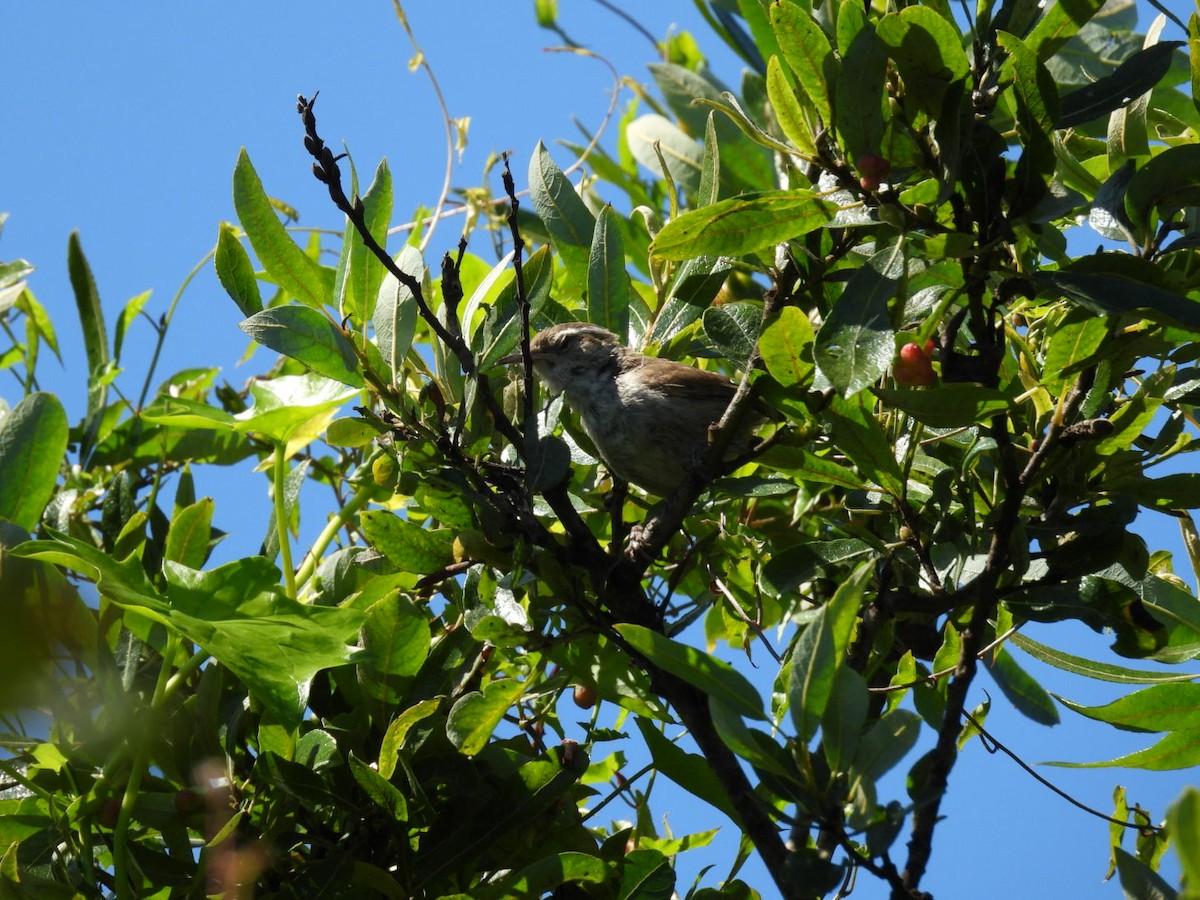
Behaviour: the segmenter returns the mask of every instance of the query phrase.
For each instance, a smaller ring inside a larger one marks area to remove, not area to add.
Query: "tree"
[[[384,247],[393,212],[390,168],[381,162],[368,189],[323,140],[312,99],[300,98],[305,145],[346,224],[335,267],[291,237],[246,153],[233,171],[239,225],[221,225],[213,262],[252,339],[282,359],[242,393],[188,370],[133,404],[112,389],[135,298],[109,338],[82,245],[72,237],[69,260],[90,368],[88,415],[72,428],[58,398],[34,389],[39,346],[55,336],[17,261],[4,267],[3,316],[26,329],[4,359],[22,374],[25,397],[0,422],[4,706],[51,715],[7,761],[0,877],[14,896],[205,894],[253,883],[259,896],[668,896],[673,856],[706,839],[659,836],[649,804],[651,775],[669,779],[730,816],[785,897],[825,896],[853,877],[881,879],[896,897],[921,896],[943,796],[964,743],[986,739],[987,703],[966,707],[982,661],[1017,708],[1037,721],[1058,715],[1052,697],[1020,668],[1009,644],[1065,669],[1136,686],[1120,702],[1079,711],[1120,728],[1166,734],[1124,765],[1185,768],[1195,763],[1194,677],[1075,657],[1022,635],[1023,624],[1077,621],[1113,633],[1118,656],[1184,664],[1197,654],[1196,595],[1129,526],[1140,507],[1171,512],[1195,547],[1200,475],[1149,472],[1192,448],[1200,111],[1179,85],[1200,80],[1196,54],[1162,38],[1166,15],[1136,36],[1134,6],[982,4],[966,22],[938,4],[897,8],[747,2],[709,7],[714,28],[751,66],[737,96],[715,82],[685,42],[664,42],[653,112],[623,118],[616,150],[577,147],[590,175],[578,190],[541,145],[531,155],[524,202],[505,160],[503,197],[477,193],[473,234],[505,249],[492,264],[461,243],[431,272],[416,235],[393,257]],[[774,411],[754,458],[726,473],[715,450],[661,501],[611,481],[569,407],[539,402],[534,381],[496,366],[536,330],[579,318],[605,325],[647,351],[732,373],[743,387],[712,441],[718,447],[751,401]],[[255,464],[271,472],[275,517],[260,553],[205,569],[217,532],[211,500],[196,497],[194,469]],[[1189,789],[1167,813],[1165,828],[1118,798],[1112,860],[1131,895],[1174,894],[1155,871],[1170,838],[1194,891],[1200,799]],[[704,639],[778,659],[770,702],[738,671],[697,646],[689,625],[703,622]],[[300,488],[312,481],[335,498],[328,526],[304,552],[292,546]],[[558,703],[565,695],[594,712],[584,743],[565,739]],[[616,795],[636,803],[637,822],[612,833],[590,815]],[[1083,213],[1114,248],[1077,254],[1065,234]],[[646,746],[652,771],[623,773],[618,740]],[[880,796],[880,776],[906,764],[908,795]],[[773,890],[728,879],[696,896]],[[915,760],[909,752],[927,728],[936,746]]]

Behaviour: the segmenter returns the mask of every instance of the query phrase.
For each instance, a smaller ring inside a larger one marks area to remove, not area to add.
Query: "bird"
[[[699,468],[709,444],[710,427],[719,421],[737,389],[728,377],[674,361],[648,356],[622,345],[617,335],[602,326],[584,322],[565,322],[540,331],[530,341],[530,353],[537,377],[553,395],[564,394],[567,405],[576,413],[604,463],[616,477],[661,498],[671,495],[689,473]],[[755,431],[766,419],[756,408],[730,443],[724,460],[736,459],[751,448]],[[499,360],[504,364],[519,362],[523,358],[518,351]]]

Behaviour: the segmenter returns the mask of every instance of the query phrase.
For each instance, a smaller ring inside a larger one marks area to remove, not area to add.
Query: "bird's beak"
[[[522,362],[522,355],[519,349],[518,351],[505,356],[496,361],[495,366],[509,365]]]

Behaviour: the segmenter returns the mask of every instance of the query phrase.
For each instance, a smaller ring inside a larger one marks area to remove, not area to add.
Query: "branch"
[[[350,201],[342,187],[338,161],[344,154],[335,156],[319,136],[313,111],[316,95],[310,100],[300,95],[297,106],[305,127],[305,147],[314,159],[313,172],[315,177],[327,186],[332,201],[347,217],[354,226],[364,244],[384,266],[386,270],[412,293],[419,314],[440,342],[455,355],[463,372],[477,383],[480,395],[493,418],[496,429],[510,441],[519,445],[519,434],[496,400],[487,377],[478,371],[473,355],[466,342],[443,324],[429,306],[424,296],[420,280],[402,270],[370,232],[365,220],[365,210],[360,197]]]

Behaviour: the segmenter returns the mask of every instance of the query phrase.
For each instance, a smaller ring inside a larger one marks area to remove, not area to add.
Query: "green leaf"
[[[450,710],[447,725],[447,736],[457,749],[469,756],[479,753],[487,744],[493,732],[507,711],[524,694],[525,682],[510,678],[487,683],[481,692],[471,692],[460,698]]]
[[[1186,206],[1200,205],[1200,144],[1184,144],[1164,150],[1139,169],[1130,180],[1126,195],[1126,205],[1135,223],[1147,230],[1152,223],[1152,212],[1157,210],[1159,219],[1166,222],[1172,213]],[[1194,327],[1194,321],[1180,323]],[[1192,301],[1191,306],[1200,307],[1200,303]]]
[[[165,559],[176,562],[193,569],[201,569],[208,556],[212,539],[211,525],[214,508],[213,498],[205,498],[176,511],[173,517],[163,553]]]
[[[240,222],[255,252],[267,273],[285,291],[310,307],[319,308],[332,298],[332,273],[314,260],[289,236],[264,190],[244,147],[239,154],[234,173],[233,192],[234,205]]]
[[[876,25],[877,36],[897,65],[904,81],[906,98],[911,97],[926,111],[935,116],[941,114],[946,89],[950,83],[964,79],[970,68],[958,29],[931,7],[909,6],[896,13],[888,13]]]
[[[401,381],[405,357],[410,350],[416,331],[418,312],[415,298],[411,290],[390,273],[386,273],[380,285],[373,315],[376,339],[381,353],[391,372],[392,377],[397,383]],[[428,273],[419,250],[415,247],[405,246],[396,258],[396,266],[422,284],[426,281]]]
[[[768,62],[767,77],[766,83],[769,102],[784,136],[799,150],[811,157],[816,157],[818,152],[812,126],[808,122],[804,107],[800,103],[778,58],[773,56]]]
[[[1176,48],[1183,46],[1182,41],[1169,41],[1155,44],[1142,50],[1125,60],[1114,72],[1063,97],[1056,127],[1069,128],[1084,124],[1124,106],[1152,89],[1165,76],[1171,65],[1171,60]]]
[[[714,772],[709,761],[703,756],[688,753],[669,740],[646,719],[638,716],[635,721],[645,741],[655,766],[658,771],[693,795],[726,814],[735,823],[741,821],[732,805],[724,788]]]
[[[748,301],[738,301],[711,307],[703,314],[703,326],[705,334],[723,356],[739,368],[746,368],[757,341],[762,319],[762,305]]]
[[[631,624],[619,624],[614,627],[635,651],[659,668],[688,682],[742,715],[754,719],[765,720],[761,699],[748,679],[727,663],[697,649],[681,643],[642,626]]]
[[[838,392],[845,396],[853,395],[877,381],[890,367],[895,349],[895,341],[888,304],[898,291],[899,284],[893,270],[901,248],[898,244],[877,253],[850,278],[816,335],[813,354],[820,371]]]
[[[699,319],[717,295],[733,267],[733,260],[727,257],[716,257],[709,255],[698,255],[683,262],[672,284],[666,300],[656,316],[648,340],[651,344],[670,339]]]
[[[561,747],[556,754],[532,760],[521,766],[514,778],[508,778],[503,792],[492,793],[487,799],[471,797],[472,801],[483,800],[473,804],[474,815],[457,817],[452,830],[429,842],[422,842],[422,851],[414,866],[422,885],[437,884],[446,873],[456,871],[486,851],[495,848],[502,839],[525,834],[528,824],[542,817],[563,800],[576,785],[588,766],[588,753],[573,744]],[[540,837],[544,832],[540,825],[536,833]]]
[[[865,154],[881,155],[884,130],[883,102],[888,60],[886,48],[868,22],[864,22],[843,53],[841,70],[844,75],[837,80],[834,108],[835,124],[851,161]]]
[[[921,730],[921,717],[914,712],[903,709],[893,709],[883,715],[863,736],[859,744],[852,768],[856,783],[863,781],[875,782],[892,768],[915,746]]]
[[[106,403],[108,381],[102,377],[110,359],[107,333],[99,293],[89,264],[84,254],[78,232],[71,232],[68,243],[68,270],[83,334],[85,355],[88,374],[88,396],[87,419],[94,420]],[[81,449],[81,457],[85,457],[92,441],[88,440],[87,446]]]
[[[890,407],[902,410],[925,425],[940,428],[953,428],[988,422],[996,415],[1008,412],[1016,408],[1011,398],[1001,391],[966,383],[943,383],[924,390],[872,388],[872,392]]]
[[[721,256],[744,256],[806,234],[828,223],[837,208],[811,190],[797,189],[747,194],[684,213],[665,225],[651,244],[650,254],[668,260],[683,260],[702,254]]]
[[[413,676],[419,671],[429,653],[431,642],[429,625],[424,616],[411,601],[401,595],[397,589],[372,605],[367,612],[367,619],[362,632],[362,642],[365,654],[361,662],[375,673],[394,676]]]
[[[1049,385],[1061,386],[1068,377],[1072,376],[1091,361],[1107,337],[1109,324],[1105,319],[1081,314],[1066,321],[1052,332],[1047,346],[1043,366],[1043,380]]]
[[[758,343],[759,351],[767,370],[775,380],[785,387],[804,383],[814,369],[813,356],[814,332],[808,316],[797,307],[787,306],[763,328]]]
[[[1032,32],[1026,37],[1025,42],[1037,55],[1039,59],[1044,62],[1054,55],[1062,45],[1092,19],[1103,5],[1104,0],[1059,0],[1052,5],[1048,6]]]
[[[877,484],[885,491],[895,497],[903,496],[904,479],[894,455],[893,445],[875,417],[866,406],[866,395],[858,394],[848,401],[835,396],[830,407],[825,413],[831,424],[835,446],[851,460],[864,476]]]
[[[1187,729],[1200,720],[1200,683],[1191,682],[1156,685],[1127,695],[1103,706],[1089,707],[1058,696],[1061,703],[1083,716],[1110,724],[1122,730],[1142,732],[1157,732]]]
[[[240,432],[258,434],[280,443],[286,443],[292,451],[318,437],[340,406],[356,394],[354,390],[315,373],[297,376],[281,376],[265,381],[256,379],[249,388],[254,403],[251,408],[233,417],[234,429]]]
[[[1185,730],[1169,732],[1165,737],[1149,748],[1106,761],[1082,763],[1056,761],[1043,764],[1071,768],[1136,768],[1157,771],[1169,771],[1193,768],[1200,763],[1200,728],[1193,727]]]
[[[222,223],[220,227],[214,263],[219,282],[246,318],[252,316],[264,308],[253,265],[238,236],[236,227],[228,223]]]
[[[838,668],[834,676],[832,691],[821,721],[822,743],[826,759],[832,772],[838,773],[847,771],[859,747],[863,726],[866,721],[870,696],[865,679],[857,672],[845,666]]]
[[[791,653],[788,698],[791,715],[799,740],[806,743],[813,737],[827,709],[837,672],[845,664],[845,653],[871,572],[870,564],[860,564],[840,585],[832,598],[822,607],[800,635]]]
[[[610,206],[605,206],[596,220],[589,257],[587,283],[587,317],[589,322],[600,325],[621,336],[628,334],[629,311],[629,277],[626,271],[625,251],[617,217]]]
[[[361,387],[364,383],[360,372],[352,343],[340,329],[321,312],[303,306],[282,306],[263,310],[239,323],[239,327],[255,341],[286,356],[296,359],[320,374],[353,387]]]
[[[334,283],[334,299],[342,318],[349,317],[360,326],[372,319],[377,298],[386,273],[384,265],[366,245],[353,224],[347,222]],[[362,198],[364,218],[368,231],[381,247],[386,247],[387,229],[393,210],[393,180],[385,158],[378,165],[372,183]]]
[[[831,97],[836,91],[839,72],[829,39],[812,14],[800,4],[778,3],[771,5],[770,14],[771,23],[784,59],[803,92],[808,106],[815,112],[821,124],[828,125],[833,121]],[[771,87],[771,66],[768,62],[768,91],[772,98],[772,104],[778,110]],[[781,79],[776,76],[777,91],[782,89]]]
[[[351,773],[354,779],[373,802],[399,823],[408,820],[408,808],[406,799],[400,791],[378,772],[351,753],[348,760]]]
[[[705,206],[717,202],[720,192],[720,146],[717,135],[715,112],[710,111],[706,119],[701,177],[696,199],[695,206]]]
[[[367,446],[382,434],[388,433],[386,427],[376,420],[357,417],[338,418],[330,423],[326,433],[326,442],[332,446],[355,448]]]
[[[648,66],[668,105],[678,118],[689,141],[706,133],[709,108],[716,107],[728,110],[728,114],[715,117],[714,127],[721,154],[720,177],[726,192],[733,193],[763,188],[773,183],[773,173],[770,155],[732,121],[729,114],[737,116],[736,102],[730,105],[728,93],[708,75],[707,70],[696,71],[673,63],[653,63]],[[672,171],[672,175],[690,194],[698,187],[690,168],[695,145],[686,144],[687,176]],[[672,165],[669,141],[662,141],[669,169]]]
[[[1019,633],[1015,633],[1008,638],[1015,645],[1040,661],[1065,671],[1102,681],[1123,684],[1158,684],[1191,681],[1197,676],[1190,674],[1175,674],[1145,670],[1137,670],[1091,660],[1065,653],[1040,643]]]
[[[1127,900],[1176,900],[1177,894],[1161,876],[1143,861],[1119,847],[1115,845],[1112,850],[1121,886]]]
[[[498,900],[516,897],[541,897],[553,894],[555,888],[570,883],[601,884],[609,877],[609,870],[604,860],[584,852],[566,851],[547,856],[530,864],[508,877],[488,885],[486,889],[476,889],[475,896],[481,900]]]
[[[530,161],[528,176],[530,196],[537,213],[548,232],[558,253],[579,289],[587,289],[588,254],[596,227],[595,219],[568,179],[554,162],[543,143],[539,141]]]
[[[626,127],[626,139],[631,152],[639,163],[657,176],[664,173],[657,154],[661,151],[666,167],[666,174],[684,192],[690,196],[698,193],[703,171],[704,150],[699,141],[687,134],[671,120],[656,114],[647,114],[639,117]]]
[[[1127,313],[1146,316],[1155,320],[1178,324],[1191,330],[1200,330],[1200,302],[1118,273],[1106,274],[1065,270],[1055,271],[1042,270],[1032,275],[1033,280],[1044,290],[1055,296],[1061,296],[1099,315]],[[1122,256],[1122,254],[1104,254],[1108,256]]]
[[[1050,694],[1031,676],[1022,669],[1002,646],[996,653],[989,671],[1005,695],[1017,710],[1032,720],[1044,725],[1057,725],[1060,720],[1057,709]]]
[[[311,606],[287,598],[279,585],[280,571],[268,560],[259,556],[240,560],[203,573],[166,560],[163,565],[167,593],[161,595],[150,583],[136,555],[120,562],[82,540],[58,535],[55,540],[29,542],[14,550],[14,555],[57,563],[94,581],[101,596],[123,608],[133,610],[203,648],[245,683],[251,694],[287,728],[296,728],[303,717],[309,683],[316,671],[345,664],[352,655],[364,615],[352,609]]]
[[[113,347],[113,357],[116,363],[120,363],[123,346],[129,328],[137,318],[152,295],[152,291],[145,291],[127,300],[118,319],[114,334]]]
[[[381,745],[378,765],[381,776],[390,779],[396,768],[406,737],[411,729],[425,719],[435,714],[441,706],[442,697],[435,697],[421,701],[407,709],[390,722]]]
[[[1193,786],[1187,786],[1167,810],[1167,829],[1170,835],[1172,844],[1181,862],[1185,880],[1188,885],[1200,885],[1200,790]]]
[[[364,535],[369,543],[403,571],[418,574],[428,574],[442,569],[452,561],[452,540],[448,535],[434,533],[385,510],[368,510],[361,514],[361,525]]]
[[[0,421],[0,504],[0,517],[28,531],[34,531],[53,494],[68,445],[69,429],[65,410],[55,394],[36,392],[24,397],[11,412]]]

